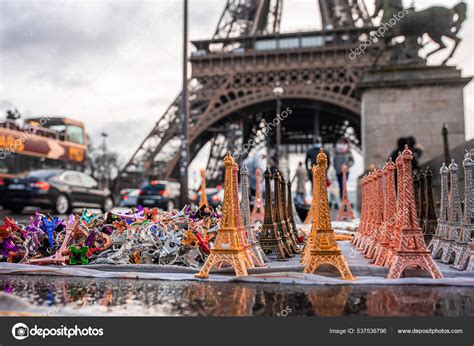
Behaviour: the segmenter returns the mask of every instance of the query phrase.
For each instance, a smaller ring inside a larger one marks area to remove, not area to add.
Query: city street
[[[294,345],[430,345],[474,346],[474,142],[474,0],[184,0],[162,1],[136,0],[0,0],[0,328],[0,346],[16,345],[19,339],[37,345],[91,344],[118,346],[124,344],[183,346]],[[277,318],[296,316],[331,318]],[[256,319],[235,317],[276,317]]]

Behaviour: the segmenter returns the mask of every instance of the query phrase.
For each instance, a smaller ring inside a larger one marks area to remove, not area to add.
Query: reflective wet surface
[[[24,298],[39,314],[52,315],[79,314],[128,316],[132,315],[201,316],[372,316],[474,316],[474,287],[411,286],[317,286],[231,283],[209,283],[186,281],[130,280],[72,278],[37,276],[0,276],[0,291],[8,295]],[[0,311],[5,310],[0,304]]]

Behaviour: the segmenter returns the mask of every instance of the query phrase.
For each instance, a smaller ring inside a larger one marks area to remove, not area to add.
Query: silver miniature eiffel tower
[[[465,194],[464,199],[464,214],[459,237],[456,241],[453,248],[457,256],[453,265],[454,268],[462,270],[468,267],[472,266],[472,256],[474,228],[474,224],[473,220],[474,216],[474,203],[473,180],[473,168],[474,162],[468,153],[467,153],[463,161],[464,173]]]
[[[251,222],[250,211],[249,190],[248,169],[244,164],[240,170],[241,180],[241,210],[243,223],[247,236],[248,243],[250,244],[254,262],[255,266],[264,266],[264,262],[268,262],[269,261],[263,251],[255,234],[254,226]]]
[[[462,213],[457,170],[458,172],[458,166],[453,159],[449,166],[450,174],[450,183],[451,187],[448,202],[448,214],[447,233],[449,241],[449,245],[448,250],[443,253],[441,260],[444,263],[454,263],[460,254],[454,247],[455,242],[459,241],[461,237]]]
[[[440,259],[445,251],[446,253],[449,246],[449,242],[447,236],[447,228],[448,206],[448,199],[449,194],[448,187],[448,177],[449,171],[444,162],[440,170],[441,182],[440,214],[438,220],[436,229],[435,234],[428,246],[428,248],[432,253],[432,257],[436,259]]]

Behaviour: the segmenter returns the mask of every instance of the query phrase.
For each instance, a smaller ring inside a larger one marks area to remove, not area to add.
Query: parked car
[[[15,213],[21,213],[25,206],[32,206],[44,208],[52,208],[55,213],[62,214],[68,213],[75,207],[100,208],[105,212],[113,208],[114,204],[113,198],[111,192],[107,189],[103,189],[99,188],[97,181],[90,176],[84,173],[75,171],[55,169],[45,169],[41,170],[35,170],[13,178],[7,178],[0,181],[0,204],[5,209],[9,209]]]
[[[122,207],[136,207],[138,204],[138,197],[140,193],[140,189],[125,189],[121,191],[120,192],[120,199],[119,206]]]
[[[217,206],[222,205],[223,200],[224,196],[224,190],[221,188],[206,188],[207,199],[211,207],[216,208]],[[200,199],[200,191],[195,191],[193,195],[193,199],[192,199],[195,204],[198,204]]]
[[[169,210],[174,208],[179,205],[180,185],[179,183],[170,181],[162,180],[155,180],[142,186],[138,195],[137,204],[142,206],[150,208],[157,207],[161,209]]]

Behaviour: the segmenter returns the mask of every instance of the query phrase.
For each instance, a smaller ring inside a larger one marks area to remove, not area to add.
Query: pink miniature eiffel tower
[[[412,165],[413,155],[406,145],[402,154],[403,164],[403,181],[398,181],[398,184],[403,184],[403,209],[401,213],[401,217],[400,241],[395,249],[395,254],[387,278],[392,279],[400,278],[404,270],[409,267],[417,267],[425,270],[429,272],[433,278],[442,278],[443,276],[433,260],[426,246],[421,229],[419,226],[416,209],[413,184],[412,175]]]
[[[337,216],[337,220],[340,221],[344,220],[347,221],[351,221],[354,219],[354,215],[348,195],[347,188],[347,165],[343,164],[341,168],[343,176],[342,196],[341,205]]]
[[[264,219],[264,208],[261,190],[260,188],[261,172],[259,168],[257,168],[255,172],[256,180],[256,193],[253,207],[251,215],[251,223],[254,224],[258,222],[263,225]]]
[[[390,245],[393,235],[393,229],[395,224],[396,206],[396,196],[394,176],[395,168],[395,163],[390,159],[383,169],[384,179],[384,207],[383,214],[382,235],[381,240],[375,251],[375,258],[374,265],[384,266],[386,262],[388,253],[390,250]]]
[[[375,258],[375,250],[382,240],[383,232],[382,225],[383,227],[383,212],[384,208],[383,189],[383,170],[379,167],[375,173],[376,174],[375,187],[375,192],[373,220],[373,235],[366,251],[366,256],[370,259]]]

